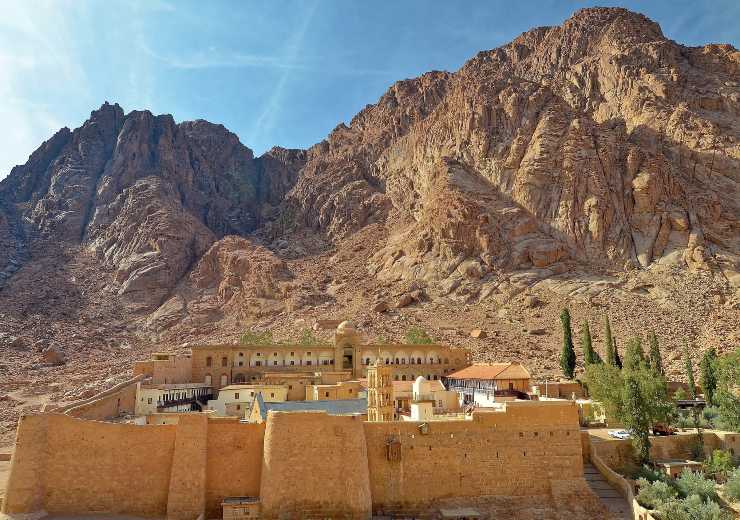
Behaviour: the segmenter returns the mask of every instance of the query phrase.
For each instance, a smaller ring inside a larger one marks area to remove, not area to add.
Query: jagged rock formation
[[[0,318],[2,338],[21,337],[38,352],[53,345],[70,360],[63,370],[91,361],[115,372],[140,349],[211,337],[230,338],[247,322],[285,334],[317,317],[352,317],[370,334],[401,337],[409,325],[425,326],[443,341],[473,347],[479,360],[525,358],[537,374],[556,371],[558,308],[569,304],[575,317],[594,319],[609,311],[619,338],[655,327],[664,336],[667,363],[678,365],[675,348],[686,338],[698,346],[725,349],[738,341],[740,270],[740,53],[728,44],[689,48],[665,38],[657,24],[625,9],[581,9],[560,27],[535,28],[500,48],[479,53],[456,72],[432,72],[393,84],[385,95],[309,150],[274,149],[258,158],[224,127],[203,121],[176,123],[172,117],[133,112],[105,103],[80,129],[61,129],[0,183]],[[30,367],[31,353],[10,348],[5,367]],[[488,339],[472,340],[465,328],[487,329]]]

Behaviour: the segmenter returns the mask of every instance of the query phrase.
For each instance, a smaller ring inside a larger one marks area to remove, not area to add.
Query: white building
[[[165,412],[180,412],[197,411],[213,395],[210,385],[202,383],[160,384],[146,384],[139,382],[137,386],[135,413],[142,416]]]
[[[212,410],[219,416],[242,416],[249,409],[257,394],[262,394],[262,397],[265,402],[283,402],[287,400],[288,390],[287,386],[283,385],[251,384],[238,384],[224,387],[219,390],[217,398],[208,401],[207,409]]]

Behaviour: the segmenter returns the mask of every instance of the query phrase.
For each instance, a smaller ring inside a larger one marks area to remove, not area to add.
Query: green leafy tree
[[[602,362],[601,358],[597,352],[593,348],[592,343],[592,339],[589,326],[588,321],[584,320],[581,331],[581,345],[584,355],[584,361],[585,365],[600,363]]]
[[[563,345],[560,360],[560,366],[563,373],[567,379],[573,379],[575,373],[576,361],[576,356],[573,344],[572,337],[571,321],[570,314],[567,308],[564,308],[560,316],[563,332]]]
[[[653,370],[662,375],[664,375],[664,371],[661,354],[659,348],[658,339],[654,331],[651,331],[649,335],[650,351],[650,365],[653,369]]]
[[[640,399],[636,404],[647,419],[649,427],[659,423],[671,423],[676,413],[675,405],[668,397],[665,378],[656,374],[648,366],[642,366],[633,371],[621,370],[609,363],[601,363],[587,366],[583,378],[592,398],[603,405],[609,421],[615,419],[625,424],[632,420],[633,413],[627,406],[626,379],[630,378],[638,384]]]
[[[628,375],[625,379],[622,398],[623,406],[623,410],[622,419],[625,426],[632,433],[632,443],[637,453],[637,457],[640,463],[646,463],[650,461],[650,447],[651,445],[649,437],[651,423],[650,418],[644,404],[645,399],[640,390],[640,386],[637,378],[633,375]]]
[[[642,345],[642,340],[638,337],[633,337],[628,342],[625,354],[624,369],[631,371],[636,371],[646,366],[645,357]]]
[[[707,404],[715,404],[715,395],[717,387],[717,377],[716,373],[717,355],[716,350],[712,348],[711,350],[706,351],[700,363],[700,385],[704,394]]]
[[[412,327],[407,330],[405,337],[405,344],[433,344],[433,339],[424,330],[418,327]]]
[[[623,414],[622,390],[624,385],[624,380],[621,371],[616,367],[607,363],[586,366],[583,379],[588,388],[590,396],[596,401],[602,404],[608,421],[616,419],[620,421]]]
[[[617,345],[616,337],[613,337],[612,341],[613,345],[614,359],[614,365],[620,369],[622,369],[623,365],[620,357]]]

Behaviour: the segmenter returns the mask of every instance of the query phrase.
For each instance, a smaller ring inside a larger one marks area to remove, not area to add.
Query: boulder
[[[373,310],[375,312],[382,313],[388,310],[388,304],[384,301],[380,301],[382,302],[378,302],[374,305]]]
[[[413,296],[408,293],[401,296],[396,303],[396,308],[401,308],[406,307],[410,305],[415,301]]]
[[[477,339],[482,339],[487,338],[487,334],[485,330],[479,329],[475,329],[470,332],[470,337]]]
[[[60,365],[65,363],[66,361],[64,354],[53,348],[48,348],[41,353],[40,360],[41,363],[49,365]]]

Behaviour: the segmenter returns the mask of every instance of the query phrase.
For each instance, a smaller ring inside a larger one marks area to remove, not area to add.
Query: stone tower
[[[387,365],[381,365],[379,359],[373,365],[369,366],[367,371],[368,381],[368,410],[367,408],[368,421],[380,422],[394,420],[394,395],[392,383],[392,368]]]

